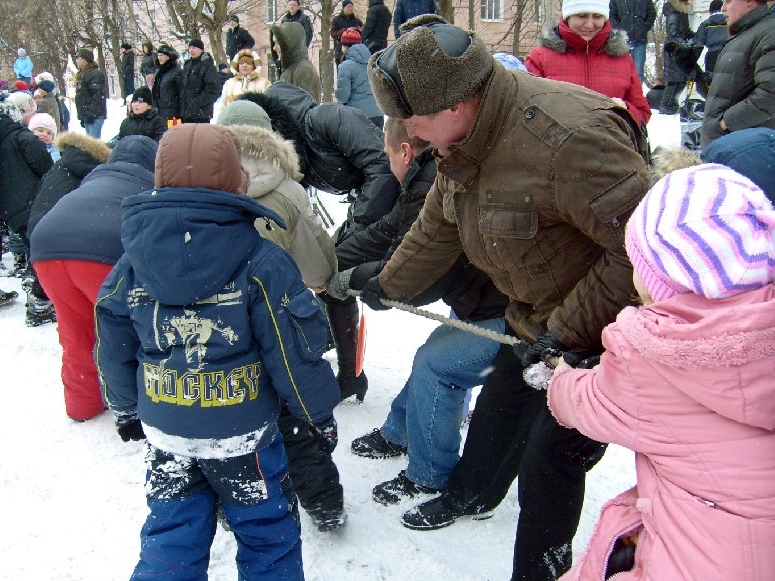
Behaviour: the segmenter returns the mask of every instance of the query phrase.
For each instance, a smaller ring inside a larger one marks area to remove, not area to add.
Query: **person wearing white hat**
[[[651,117],[651,108],[643,93],[641,80],[631,55],[627,36],[624,31],[613,29],[609,16],[609,0],[565,0],[562,5],[562,19],[556,27],[544,29],[536,47],[531,50],[524,62],[528,71],[538,76],[572,83],[586,87],[611,98],[621,106],[626,108],[641,126],[645,126]]]
[[[24,48],[19,48],[17,52],[18,57],[14,63],[13,69],[17,79],[23,81],[29,86],[31,82],[33,66],[33,63]]]

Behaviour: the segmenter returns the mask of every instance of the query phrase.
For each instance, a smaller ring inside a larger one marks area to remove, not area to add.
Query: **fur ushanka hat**
[[[449,24],[440,16],[427,14],[411,19],[401,26],[402,35],[393,45],[371,56],[368,65],[368,74],[373,93],[381,110],[388,116],[404,119],[416,115],[427,115],[447,109],[464,100],[485,84],[493,69],[493,58],[485,43],[478,35]]]

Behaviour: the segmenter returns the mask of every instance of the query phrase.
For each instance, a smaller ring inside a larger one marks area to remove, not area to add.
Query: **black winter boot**
[[[676,115],[679,111],[679,107],[678,98],[683,88],[681,83],[669,82],[666,86],[662,94],[662,97],[659,109],[660,114],[667,115]]]
[[[368,387],[368,381],[364,372],[355,377],[355,366],[359,325],[359,311],[357,303],[354,297],[343,301],[339,301],[329,297],[327,301],[327,312],[333,337],[336,347],[338,366],[337,378],[341,393],[341,401],[355,395],[358,402],[362,402]]]

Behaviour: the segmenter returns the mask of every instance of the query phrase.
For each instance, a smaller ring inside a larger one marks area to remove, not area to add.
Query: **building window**
[[[276,0],[266,0],[266,19],[268,23],[274,23],[277,19],[277,7]]]
[[[486,21],[503,21],[503,7],[502,0],[481,0],[481,20]]]

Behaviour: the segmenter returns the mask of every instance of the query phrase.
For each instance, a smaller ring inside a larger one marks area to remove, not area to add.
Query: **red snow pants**
[[[34,267],[43,288],[53,303],[56,312],[59,340],[63,350],[61,376],[64,387],[65,410],[69,417],[76,420],[87,420],[101,413],[105,409],[93,354],[96,338],[94,322],[94,308],[100,287],[112,269],[112,265],[97,262],[78,260],[42,260],[34,262]]]

